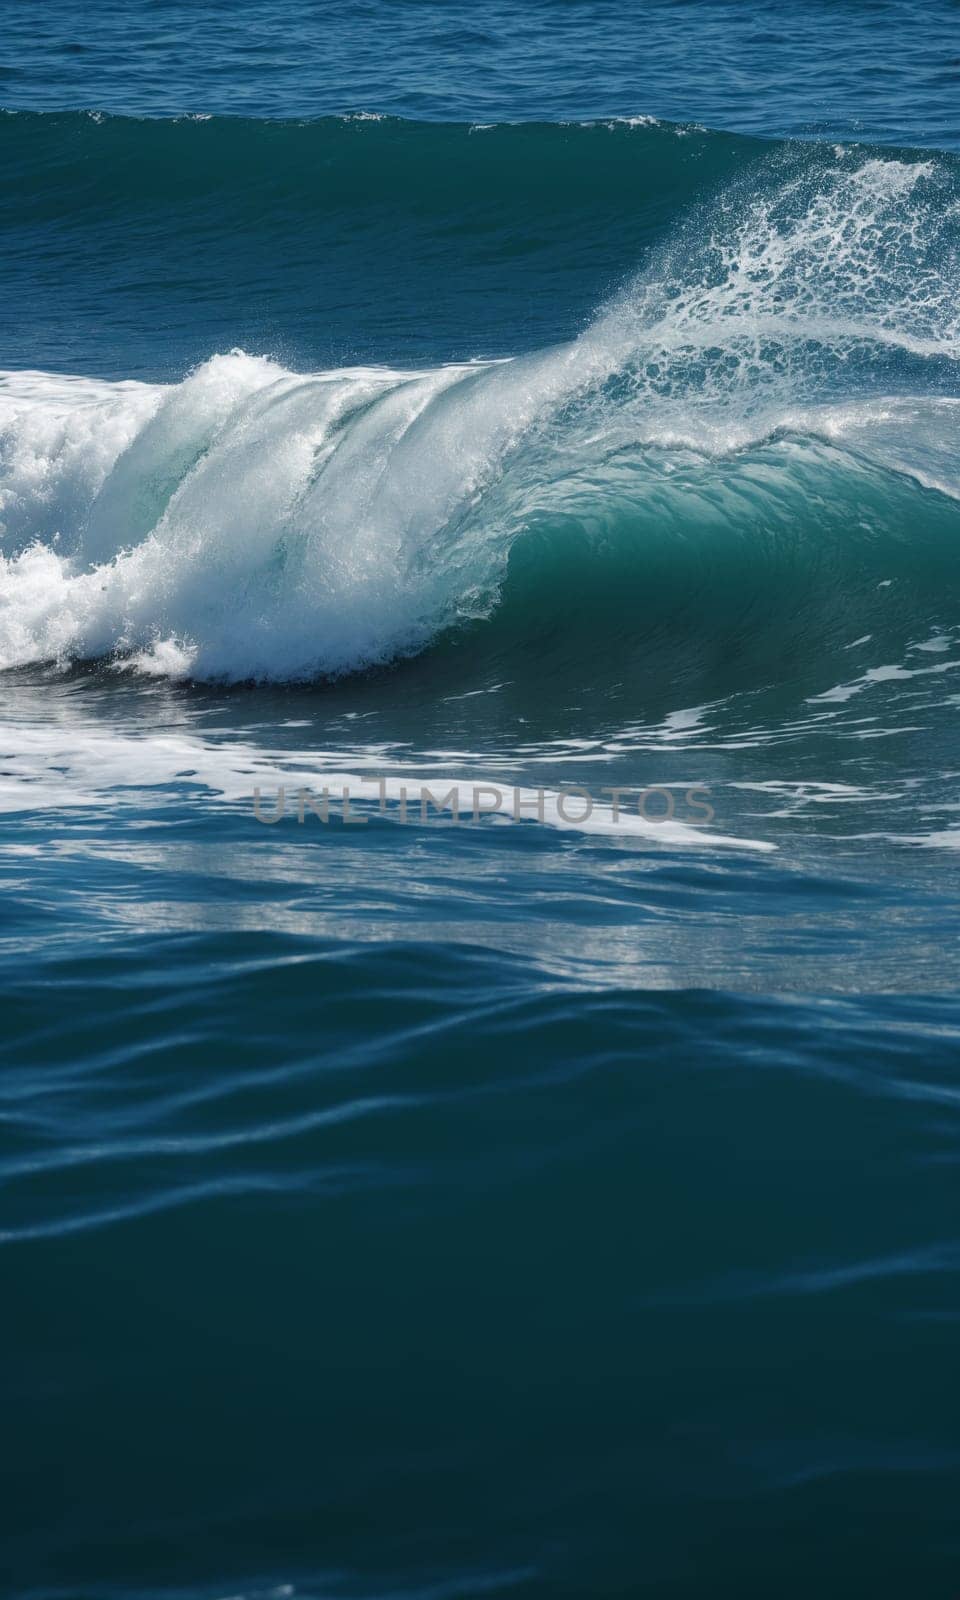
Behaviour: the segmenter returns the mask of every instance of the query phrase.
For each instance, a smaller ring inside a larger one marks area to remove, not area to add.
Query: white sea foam
[[[442,763],[425,763],[382,775],[383,752],[269,751],[241,739],[205,739],[191,733],[132,735],[94,723],[68,720],[50,724],[0,724],[0,814],[48,810],[158,806],[163,788],[185,783],[208,798],[253,809],[256,790],[263,796],[257,808],[266,827],[282,803],[291,819],[296,813],[301,789],[319,804],[326,788],[332,816],[342,816],[344,796],[359,819],[391,802],[383,814],[392,822],[415,822],[438,818],[524,826],[533,824],[576,834],[616,837],[676,847],[729,848],[766,852],[776,848],[767,842],[721,834],[672,819],[652,820],[630,808],[626,798],[616,806],[574,793],[514,784],[499,771],[452,777]],[[340,768],[345,755],[352,758],[353,771]]]

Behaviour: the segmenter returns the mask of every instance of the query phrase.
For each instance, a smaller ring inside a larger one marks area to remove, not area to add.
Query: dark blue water
[[[3,105],[42,111],[83,107],[139,116],[174,116],[192,113],[298,118],[366,112],[443,122],[554,122],[646,114],[760,135],[860,138],[955,149],[960,138],[960,27],[955,0],[933,0],[921,7],[902,0],[816,0],[795,8],[765,0],[645,0],[626,8],[613,0],[481,0],[304,0],[291,13],[269,0],[245,0],[240,4],[157,0],[131,5],[109,0],[82,11],[70,0],[49,0],[40,11],[27,0],[6,0]]]
[[[446,1600],[455,1596],[954,1597],[960,1561],[957,1395],[960,736],[960,11],[955,4],[563,0],[200,5],[7,3],[0,7],[0,905],[0,1370],[3,1376],[0,1524],[5,1592],[19,1600]]]

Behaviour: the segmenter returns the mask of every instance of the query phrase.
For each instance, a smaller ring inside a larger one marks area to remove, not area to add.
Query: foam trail
[[[618,808],[552,790],[516,786],[481,773],[468,780],[416,769],[378,778],[363,772],[338,770],[316,750],[272,753],[240,740],[207,741],[190,734],[156,734],[145,740],[91,724],[58,724],[54,727],[0,724],[0,813],[141,805],[147,792],[153,805],[162,803],[159,791],[186,781],[230,804],[245,806],[256,813],[265,826],[296,815],[301,790],[318,806],[326,789],[331,817],[342,817],[345,803],[363,823],[379,810],[388,820],[415,823],[444,816],[450,820],[540,825],[572,833],[614,837],[688,848],[739,848],[762,853],[776,848],[770,843],[705,831],[673,819],[653,821],[629,810],[626,797]],[[305,817],[312,821],[313,810],[306,804]]]

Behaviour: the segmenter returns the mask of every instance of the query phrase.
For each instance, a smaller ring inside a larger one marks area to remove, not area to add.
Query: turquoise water
[[[957,1283],[960,540],[960,33],[955,5],[650,3],[403,4],[35,6],[7,2],[0,124],[0,864],[4,1058],[0,1081],[4,1592],[23,1600],[443,1600],[455,1596],[954,1596],[958,1569]]]

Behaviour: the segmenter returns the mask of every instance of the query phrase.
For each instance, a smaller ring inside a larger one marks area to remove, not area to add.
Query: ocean
[[[3,2],[0,80],[0,1224],[1,1568],[10,1600],[609,1600],[955,1598],[960,1574],[958,1340],[960,1095],[960,9],[950,0],[741,0],[304,0]]]

